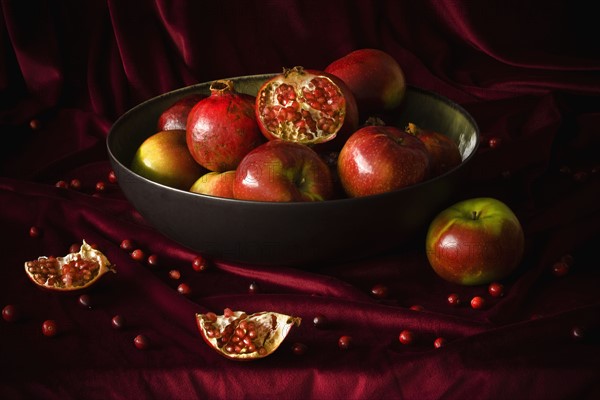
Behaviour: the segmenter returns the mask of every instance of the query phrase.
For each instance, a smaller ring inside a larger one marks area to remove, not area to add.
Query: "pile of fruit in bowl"
[[[221,79],[176,90],[146,101],[126,113],[113,125],[107,141],[110,158],[124,193],[140,213],[161,232],[187,246],[215,258],[241,262],[292,265],[321,263],[365,256],[390,249],[423,232],[434,215],[447,205],[460,186],[465,168],[479,144],[478,126],[464,109],[442,96],[407,85],[400,64],[384,51],[362,48],[334,61],[322,71],[300,67],[286,68],[280,73]]]

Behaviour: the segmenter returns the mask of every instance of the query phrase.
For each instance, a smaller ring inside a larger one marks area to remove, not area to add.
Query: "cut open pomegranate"
[[[92,285],[102,276],[108,272],[116,272],[115,268],[109,261],[103,253],[87,244],[84,240],[79,252],[70,253],[64,257],[47,257],[43,256],[35,260],[25,262],[25,271],[31,280],[38,286],[48,289],[60,291],[68,291],[84,289]]]
[[[204,314],[196,314],[197,324],[204,340],[219,353],[228,358],[238,360],[248,360],[262,358],[271,354],[278,348],[294,325],[300,325],[301,318],[268,311],[260,312],[249,315],[242,311],[233,311],[225,308],[224,314],[219,316],[211,312]]]
[[[300,66],[288,69],[265,82],[259,90],[256,99],[256,114],[260,129],[265,137],[270,140],[279,139],[306,144],[315,144],[327,142],[335,138],[339,134],[345,133],[349,134],[358,127],[358,112],[355,99],[349,88],[338,78],[322,71],[306,70]]]

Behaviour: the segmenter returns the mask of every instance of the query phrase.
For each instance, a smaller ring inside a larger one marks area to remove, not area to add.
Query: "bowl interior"
[[[213,258],[237,262],[276,265],[307,266],[368,256],[397,247],[408,240],[420,237],[432,218],[447,205],[460,186],[467,164],[476,151],[479,141],[478,127],[472,117],[458,105],[439,95],[414,87],[408,87],[404,104],[394,124],[403,128],[409,122],[446,134],[458,144],[463,160],[462,164],[442,175],[410,187],[389,193],[357,199],[342,199],[313,203],[271,203],[244,201],[207,196],[168,187],[149,180],[131,172],[129,166],[137,149],[144,140],[156,132],[156,123],[162,111],[179,99],[193,93],[209,94],[210,81],[179,89],[156,97],[138,105],[121,116],[112,127],[107,138],[109,157],[123,192],[144,218],[163,234],[194,250]],[[260,87],[272,74],[232,78],[237,91],[255,96]]]

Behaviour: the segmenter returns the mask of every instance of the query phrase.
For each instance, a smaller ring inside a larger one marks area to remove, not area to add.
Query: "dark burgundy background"
[[[18,0],[1,2],[0,45],[1,222],[0,305],[16,304],[25,316],[18,324],[0,320],[0,397],[4,399],[273,398],[363,399],[376,398],[522,398],[549,399],[598,398],[600,394],[599,209],[600,37],[593,13],[560,1],[525,7],[526,2],[386,1],[135,1],[39,1],[35,6]],[[516,211],[526,230],[527,250],[521,266],[505,283],[507,294],[501,299],[492,299],[483,287],[461,287],[441,281],[429,267],[420,241],[391,254],[316,270],[217,264],[209,271],[197,274],[190,266],[195,253],[169,240],[142,221],[114,183],[95,194],[96,181],[106,181],[110,170],[104,141],[111,124],[128,109],[149,98],[180,87],[225,77],[273,72],[294,64],[318,69],[355,48],[383,48],[399,61],[410,84],[440,93],[463,105],[476,119],[485,138],[501,137],[500,148],[480,147],[464,196],[494,196],[507,202]],[[226,307],[250,311],[273,310],[302,317],[304,321],[270,358],[239,364],[221,357],[203,342],[195,325],[194,312],[221,311]],[[26,278],[22,264],[41,255],[63,255],[81,239],[97,244],[117,266],[118,273],[88,292],[97,303],[91,311],[80,306],[75,296],[40,291]],[[147,254],[157,254],[162,264],[156,268],[134,261],[118,245],[126,238],[134,239]],[[490,307],[480,311],[447,305],[446,297],[454,291],[467,300],[476,295],[485,296]],[[188,299],[180,295],[167,271],[177,268],[194,292]],[[567,276],[559,278],[550,273],[552,265],[567,253],[575,260]],[[40,332],[42,320],[53,318],[64,328],[59,336],[47,339]],[[373,299],[369,291],[376,282],[388,284],[391,296],[384,300]],[[420,334],[413,346],[399,345],[398,333],[407,328]],[[135,349],[132,339],[143,332],[153,344],[146,352]],[[80,190],[56,188],[55,182],[77,178],[84,184]],[[342,334],[352,335],[355,346],[345,352],[337,348],[337,339]],[[117,313],[129,319],[128,328],[114,331],[109,320]],[[315,329],[311,320],[320,312],[332,322],[328,329]],[[301,357],[289,350],[293,342],[306,343],[309,351]],[[581,341],[573,338],[572,331],[577,325],[587,333]],[[435,350],[433,340],[442,335],[449,343]],[[31,225],[43,229],[40,238],[28,236]],[[249,283],[257,282],[261,293],[248,294]],[[418,303],[425,311],[409,310]]]

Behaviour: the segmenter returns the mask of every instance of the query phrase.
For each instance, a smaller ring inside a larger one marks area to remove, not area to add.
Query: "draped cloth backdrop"
[[[593,13],[573,3],[421,1],[148,1],[6,1],[0,2],[0,256],[0,305],[15,304],[24,316],[15,324],[0,320],[0,398],[9,399],[259,398],[264,399],[492,398],[567,399],[600,397],[599,225],[600,36]],[[428,265],[421,244],[366,259],[314,268],[267,267],[215,262],[202,274],[191,270],[195,252],[167,239],[139,216],[115,183],[108,182],[107,132],[119,116],[140,102],[177,88],[221,78],[274,72],[296,65],[319,69],[356,48],[381,48],[400,62],[409,84],[439,93],[464,106],[481,128],[482,140],[462,197],[489,196],[504,200],[518,214],[526,234],[526,253],[517,271],[503,282],[506,292],[503,298],[490,298],[485,287],[460,287],[439,279]],[[274,355],[259,361],[238,363],[219,356],[202,341],[194,320],[195,312],[221,312],[225,307],[249,311],[274,310],[303,318]],[[119,268],[108,284],[90,290],[96,304],[91,310],[79,305],[75,296],[40,291],[26,277],[22,264],[41,255],[63,255],[83,239],[98,246]],[[132,259],[119,245],[125,239],[132,239],[149,254],[157,254],[161,264],[154,268]],[[446,299],[453,292],[467,300],[478,294],[489,300],[485,310],[449,306]],[[176,268],[193,289],[191,297],[181,296],[168,272]],[[62,330],[54,339],[41,335],[41,322],[54,318]],[[554,263],[567,255],[573,260],[567,276],[557,277],[551,271]],[[411,347],[399,344],[397,337],[402,329],[412,329],[419,337]],[[133,337],[141,333],[149,337],[151,348],[142,352],[133,345]],[[390,296],[381,300],[370,295],[372,285],[386,283]],[[110,321],[116,313],[128,318],[125,330],[113,330]],[[343,352],[336,344],[341,335],[353,336],[353,347]],[[326,329],[315,329],[311,320],[320,313],[331,322]],[[55,182],[79,179],[81,188],[57,188]],[[289,349],[294,342],[304,343],[309,350],[300,357]],[[502,140],[496,149],[484,145],[491,136]],[[448,344],[436,350],[432,342],[442,336]],[[38,238],[28,235],[31,225],[41,228]],[[252,281],[261,289],[257,294],[247,292]],[[107,183],[104,192],[94,188],[99,180]]]

